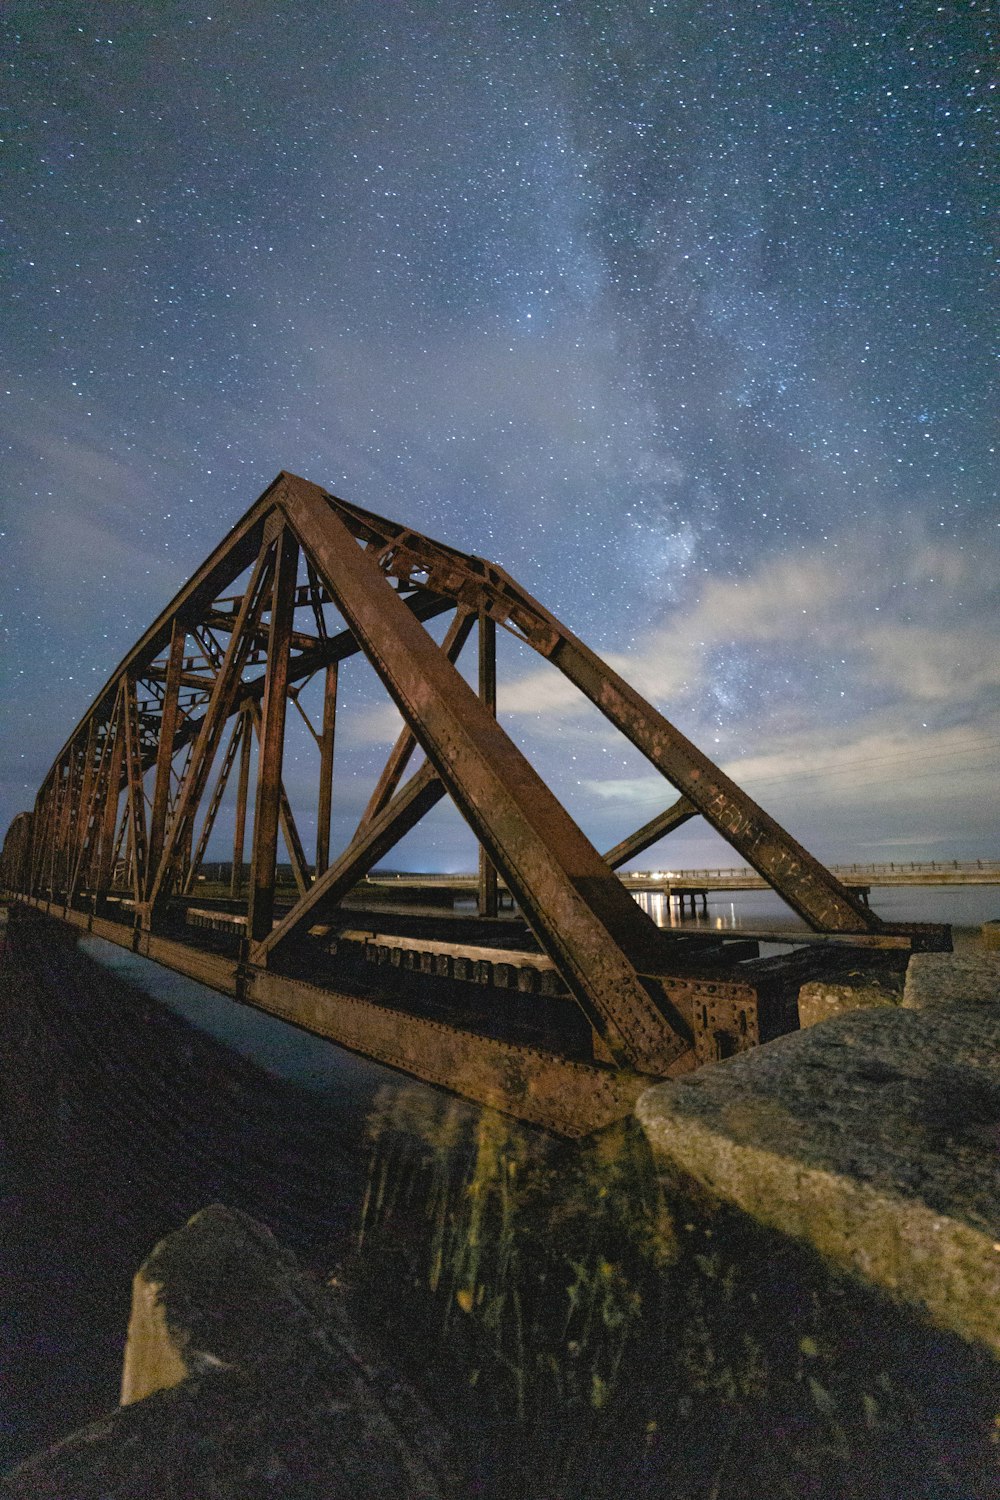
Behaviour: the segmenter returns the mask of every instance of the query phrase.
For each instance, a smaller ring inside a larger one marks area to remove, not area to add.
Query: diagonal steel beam
[[[310,886],[310,874],[302,842],[283,780],[279,779],[278,796],[278,807],[279,823],[299,894],[303,896]],[[262,727],[261,710],[258,704],[251,700],[247,708],[259,747]]]
[[[357,832],[349,845],[265,939],[251,951],[251,961],[260,964],[297,933],[303,932],[338,905],[344,897],[445,795],[445,788],[431,765],[425,762],[380,812]]]
[[[611,869],[617,869],[629,859],[637,856],[669,833],[698,815],[698,809],[686,798],[682,797],[604,854],[604,859]]]
[[[662,999],[659,1007],[636,970],[660,945],[657,931],[473,691],[407,609],[371,554],[364,552],[320,488],[288,474],[275,495],[320,576],[466,820],[506,879],[539,938],[595,1027],[618,1054],[651,1071],[663,1070],[688,1047],[686,1022]],[[662,1011],[671,1011],[672,1027]]]
[[[240,688],[244,666],[252,648],[253,637],[263,605],[265,588],[270,579],[273,561],[273,545],[268,537],[263,542],[241,605],[237,625],[230,637],[198,735],[159,864],[150,884],[149,906],[151,910],[165,893],[174,867],[187,848],[196,809],[211,771],[211,767],[225,724]]]
[[[317,746],[320,752],[315,873],[318,877],[329,865],[330,832],[332,804],[339,668],[336,662],[325,667],[322,724]]]
[[[354,837],[385,807],[394,794],[418,740],[407,724],[400,733],[360,820]],[[476,623],[476,615],[470,610],[460,608],[449,626],[440,648],[449,662],[455,663]]]
[[[287,705],[288,667],[295,606],[295,588],[299,556],[298,542],[289,526],[282,524],[275,541],[275,556],[268,636],[266,682],[261,719],[247,919],[247,931],[251,944],[269,934],[272,928],[277,848],[280,814],[282,764]]]
[[[234,898],[239,895],[242,884],[242,879],[250,766],[251,743],[252,739],[249,729],[247,710],[243,710],[240,715],[243,726],[236,804],[230,889],[230,896]]]
[[[354,534],[378,550],[393,575],[404,579],[419,569],[429,589],[463,599],[473,590],[487,594],[496,621],[549,659],[618,728],[765,880],[817,931],[876,932],[883,924],[867,907],[674,726],[512,578],[504,569],[333,497],[327,498]]]
[[[497,710],[496,639],[496,622],[481,608],[478,617],[478,676],[479,698],[495,719]],[[498,915],[499,903],[497,871],[481,843],[478,850],[478,912],[481,917],[494,918]]]
[[[74,863],[67,894],[67,903],[72,904],[82,875],[86,871],[89,852],[92,848],[96,813],[100,806],[103,777],[107,761],[108,739],[106,734],[99,755],[97,748],[98,722],[92,718],[88,736],[87,759],[87,769],[81,799],[80,822]]]
[[[198,841],[184,880],[183,888],[184,894],[189,894],[202,864],[205,854],[240,746],[242,737],[246,730],[245,716],[239,715],[235,720]]]
[[[98,895],[104,895],[112,883],[115,852],[115,832],[117,826],[125,743],[123,720],[123,686],[120,685],[109,722],[108,732],[112,739],[107,780],[100,826],[98,853],[95,870],[95,884]]]
[[[176,615],[172,623],[168,655],[165,667],[165,681],[155,767],[153,803],[150,824],[147,887],[158,867],[162,851],[169,803],[170,779],[176,740],[180,720],[179,695],[182,675],[186,630]]]
[[[131,864],[134,897],[137,902],[143,898],[147,872],[147,856],[148,846],[146,830],[145,805],[136,682],[132,674],[126,674],[123,685],[123,711],[124,715],[126,787],[129,812],[129,836],[132,859]]]

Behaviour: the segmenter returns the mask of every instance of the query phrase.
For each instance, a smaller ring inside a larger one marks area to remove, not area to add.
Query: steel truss
[[[571,1134],[624,1112],[643,1083],[753,1043],[757,1034],[755,988],[685,962],[624,889],[613,869],[695,815],[702,815],[814,930],[883,945],[902,940],[702,753],[504,570],[337,498],[316,485],[283,471],[126,657],[56,758],[30,813],[14,821],[3,850],[3,883],[10,891],[121,941],[123,914],[134,948],[398,1067]],[[497,916],[498,876],[516,902],[548,963],[584,1014],[594,1039],[591,1059],[574,1059],[408,1014],[313,979],[317,952],[335,952],[345,900],[379,861],[446,795],[454,802],[480,843],[479,910],[486,920]],[[598,853],[496,720],[496,627],[527,644],[569,679],[674,787],[675,797],[663,813],[603,857]],[[368,659],[405,723],[347,848],[331,857],[330,832],[340,664],[360,652]],[[252,824],[248,885],[240,924],[246,938],[237,958],[200,950],[190,927],[178,935],[177,908],[192,892],[232,773],[237,779],[231,898],[242,893],[247,825]],[[282,776],[288,707],[304,718],[318,750],[316,858],[308,861]],[[298,892],[289,905],[275,892],[280,833]],[[478,693],[460,673],[455,662],[471,635],[478,635]],[[321,723],[313,725],[298,698],[317,673],[323,686]],[[453,617],[440,645],[425,626],[446,611]],[[330,632],[327,610],[333,608],[344,627]],[[416,752],[425,758],[408,780],[403,778]],[[251,812],[251,761],[257,767]]]

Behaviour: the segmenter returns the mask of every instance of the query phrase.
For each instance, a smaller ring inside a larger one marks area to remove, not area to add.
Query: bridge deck
[[[19,903],[134,951],[243,1002],[257,1006],[349,1048],[569,1137],[586,1134],[628,1113],[649,1076],[613,1065],[549,957],[541,952],[523,922],[511,917],[486,920],[470,914],[351,905],[336,923],[317,924],[307,962],[301,954],[282,971],[260,969],[246,962],[246,917],[226,901],[180,900],[162,930],[154,934],[137,927],[128,899],[113,900],[98,914],[22,897]],[[859,965],[905,966],[913,938],[889,935],[859,943],[810,943],[807,934],[784,934],[781,940],[802,945],[778,957],[759,958],[759,941],[747,934],[691,933],[670,940],[670,983],[708,1002],[737,983],[749,997],[755,1039],[765,1040],[794,1027],[797,990],[809,978]]]

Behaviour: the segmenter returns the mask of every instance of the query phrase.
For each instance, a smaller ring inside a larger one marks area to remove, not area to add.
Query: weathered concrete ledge
[[[660,1158],[761,1221],[810,1243],[829,1260],[924,1308],[933,1322],[988,1345],[1000,1356],[1000,960],[928,955],[913,959],[903,1007],[855,1010],[648,1091],[639,1100],[637,1114]]]
[[[807,1028],[844,1012],[900,1004],[903,997],[902,975],[885,975],[877,978],[866,976],[854,982],[811,981],[800,987],[797,1005],[800,1028]]]
[[[914,1009],[960,1003],[985,1003],[1000,1006],[1000,954],[986,953],[972,954],[919,954],[912,957],[907,967],[902,1002],[904,1007]]]
[[[412,1500],[439,1500],[453,1491],[440,1437],[412,1394],[354,1353],[331,1299],[297,1269],[294,1258],[247,1215],[216,1205],[195,1216],[186,1227],[160,1242],[135,1277],[122,1383],[122,1407],[18,1467],[0,1483],[0,1495],[10,1500],[157,1500],[184,1495],[240,1500],[279,1496],[292,1500],[380,1500],[388,1494]]]

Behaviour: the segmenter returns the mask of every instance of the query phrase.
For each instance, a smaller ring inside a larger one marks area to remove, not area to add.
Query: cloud
[[[128,463],[111,456],[120,446],[114,422],[97,408],[69,398],[38,399],[24,394],[12,396],[5,405],[2,430],[10,445],[14,469],[37,479],[32,502],[6,511],[12,553],[21,552],[47,614],[55,622],[79,614],[81,602],[108,597],[107,619],[118,613],[121,600],[132,593],[145,609],[165,603],[182,580],[151,511],[149,470],[155,463]]]
[[[695,600],[643,634],[633,652],[606,653],[607,662],[669,716],[671,703],[679,699],[684,707],[719,689],[718,677],[739,662],[746,698],[766,696],[769,719],[790,711],[789,693],[775,692],[776,677],[812,683],[806,699],[813,712],[823,712],[822,700],[836,677],[837,699],[830,702],[842,720],[867,687],[883,700],[909,703],[915,712],[928,704],[974,706],[983,694],[1000,685],[1000,654],[990,600],[974,595],[976,572],[967,551],[941,544],[915,546],[890,569],[879,547],[856,535],[826,549],[769,559],[743,578],[708,577]],[[572,695],[535,671],[506,686],[504,700],[511,713],[535,713],[571,707]]]
[[[869,679],[879,684],[890,683],[902,694],[913,700],[940,703],[971,701],[993,688],[1000,688],[1000,653],[995,632],[984,622],[974,622],[964,627],[946,628],[888,622],[875,631],[865,632],[861,638],[868,652],[867,672]]]

